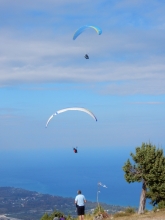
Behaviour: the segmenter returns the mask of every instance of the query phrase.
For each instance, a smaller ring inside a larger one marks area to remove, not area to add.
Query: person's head
[[[80,194],[81,194],[81,190],[78,190],[77,193]]]

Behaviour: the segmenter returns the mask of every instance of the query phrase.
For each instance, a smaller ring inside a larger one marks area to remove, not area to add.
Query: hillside
[[[44,213],[47,212],[48,214],[53,212],[54,210],[58,210],[62,212],[66,215],[76,216],[74,200],[74,198],[66,198],[58,196],[55,196],[47,194],[43,194],[33,191],[29,191],[24,189],[9,187],[0,187],[0,215],[6,214],[9,216],[25,220],[39,220]],[[109,213],[115,213],[121,210],[123,210],[123,207],[119,206],[110,205],[101,203],[100,205]],[[97,208],[97,203],[93,202],[87,201],[86,206],[86,213],[91,213],[93,209]]]

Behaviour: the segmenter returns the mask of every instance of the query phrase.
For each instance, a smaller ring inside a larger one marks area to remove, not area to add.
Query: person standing
[[[65,218],[63,214],[60,218],[60,220],[65,220]]]
[[[79,216],[79,220],[84,220],[85,209],[85,205],[86,201],[85,196],[81,194],[81,190],[78,190],[77,193],[78,194],[75,198],[75,202],[77,209],[77,215]]]
[[[57,214],[55,214],[55,218],[54,216],[53,220],[59,220],[59,216],[58,218]]]

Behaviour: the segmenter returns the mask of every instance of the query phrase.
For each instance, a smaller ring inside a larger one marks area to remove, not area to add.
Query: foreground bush
[[[42,216],[41,220],[54,220],[52,219],[56,216],[60,219],[61,216],[65,216],[64,215],[63,213],[58,211],[55,211],[49,215],[46,213]],[[70,220],[74,219],[70,216],[65,217],[66,220]]]
[[[131,207],[127,207],[124,211],[126,212],[124,213],[134,214],[136,212],[135,209],[136,208]]]
[[[165,201],[162,201],[158,203],[158,205],[153,208],[154,213],[155,212],[161,210],[165,210]]]
[[[135,209],[136,208],[128,207],[123,211],[121,211],[119,212],[114,214],[113,216],[115,217],[119,217],[130,216],[136,212]]]
[[[93,213],[94,215],[99,214],[104,212],[104,210],[101,206],[97,206],[94,211]]]

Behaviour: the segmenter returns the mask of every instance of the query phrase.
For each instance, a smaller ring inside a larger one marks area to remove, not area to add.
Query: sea
[[[122,168],[127,159],[131,159],[130,154],[132,151],[134,154],[134,149],[123,147],[105,147],[89,148],[78,147],[78,154],[74,153],[72,148],[66,146],[61,148],[50,148],[42,149],[44,148],[28,149],[6,149],[0,150],[0,187],[7,186],[21,188],[41,193],[73,198],[73,202],[78,190],[80,189],[88,201],[99,202],[127,207],[129,206],[137,208],[139,205],[142,183],[127,183],[124,177],[124,173]],[[147,199],[146,208],[151,211],[152,207]],[[103,187],[98,184],[100,182],[108,188]]]

